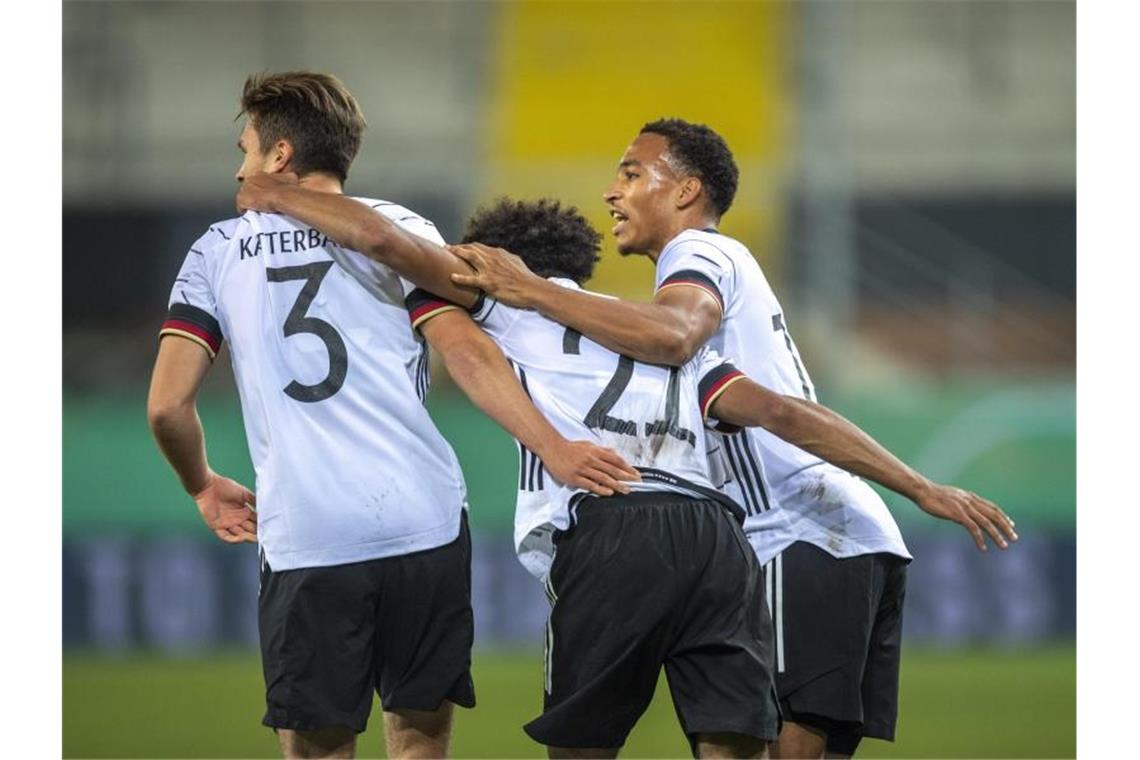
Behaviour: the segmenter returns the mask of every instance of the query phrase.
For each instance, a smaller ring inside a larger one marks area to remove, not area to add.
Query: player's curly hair
[[[547,198],[531,201],[514,200],[504,197],[487,206],[482,206],[468,219],[462,243],[476,242],[505,249],[519,256],[534,273],[544,277],[564,277],[581,284],[592,276],[595,265],[600,259],[599,253],[602,237],[574,206],[562,207],[559,201]]]
[[[680,165],[675,168],[699,178],[718,217],[723,216],[731,206],[738,186],[739,172],[730,149],[722,137],[707,125],[691,123],[679,118],[663,118],[643,125],[641,132],[661,135],[667,139],[671,157]]]
[[[308,71],[289,71],[275,74],[265,73],[250,75],[244,85],[239,116],[248,115],[257,134],[263,151],[267,151],[278,139],[287,139],[292,143],[294,152],[290,168],[301,176],[311,172],[324,172],[334,175],[343,183],[359,149],[366,122],[358,103],[344,85],[334,76]]]

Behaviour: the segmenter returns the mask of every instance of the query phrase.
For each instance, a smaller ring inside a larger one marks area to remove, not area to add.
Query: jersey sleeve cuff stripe
[[[160,331],[160,339],[169,335],[176,335],[190,340],[202,346],[207,352],[211,360],[215,359],[221,343],[213,344],[207,335],[196,326],[168,319]]]
[[[701,394],[701,407],[702,417],[707,420],[710,416],[710,411],[713,404],[727,389],[733,383],[744,378],[744,373],[732,367],[728,372],[711,383]]]
[[[461,309],[457,305],[444,301],[433,301],[419,306],[410,312],[410,316],[413,329],[418,329],[418,327],[427,321],[444,312]]]
[[[666,279],[658,289],[658,293],[672,287],[685,286],[701,288],[710,294],[717,302],[722,311],[724,310],[724,300],[718,288],[712,280],[697,272],[688,271],[675,274]]]

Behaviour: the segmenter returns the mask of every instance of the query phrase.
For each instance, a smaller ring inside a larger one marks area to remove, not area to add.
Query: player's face
[[[675,202],[682,179],[668,162],[668,140],[663,136],[651,133],[642,133],[634,140],[621,159],[616,176],[604,193],[604,198],[616,223],[612,229],[619,253],[626,255],[634,253],[658,253],[671,236],[672,223],[678,209]]]
[[[240,183],[245,177],[258,173],[275,171],[277,159],[273,151],[263,151],[257,132],[247,120],[238,142],[238,147],[243,153],[243,161],[235,177]]]

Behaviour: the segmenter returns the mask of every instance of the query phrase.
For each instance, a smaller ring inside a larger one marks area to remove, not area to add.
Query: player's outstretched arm
[[[474,273],[455,272],[450,278],[455,284],[480,290],[508,305],[536,310],[552,320],[572,328],[609,349],[642,362],[679,366],[689,360],[719,327],[722,314],[719,301],[706,291],[698,288],[675,288],[661,291],[652,303],[637,303],[564,288],[532,273],[518,256],[501,249],[474,243],[448,246],[449,250],[469,265]]]
[[[737,426],[762,427],[779,437],[849,472],[869,479],[912,500],[928,514],[960,524],[969,532],[980,550],[986,551],[985,534],[1000,548],[1007,548],[1008,542],[1017,540],[1014,524],[995,504],[969,491],[932,482],[900,460],[861,429],[837,413],[815,402],[775,393],[742,376],[730,384],[712,404],[709,413],[717,419]]]
[[[218,475],[209,468],[206,455],[203,429],[196,410],[196,395],[211,364],[210,357],[198,343],[174,335],[161,339],[148,398],[148,421],[158,446],[177,474],[186,490],[194,499],[206,524],[220,539],[229,543],[256,542],[256,515],[252,508],[255,503],[254,493],[232,480]]]
[[[365,204],[340,194],[311,190],[299,185],[296,174],[262,174],[250,175],[243,181],[236,200],[238,209],[286,214],[319,230],[340,245],[364,254],[388,266],[416,285],[450,301],[466,307],[472,307],[479,295],[479,291],[455,285],[449,277],[454,273],[469,273],[471,269],[438,244],[406,231]]]
[[[603,496],[629,492],[629,487],[622,482],[640,480],[638,473],[613,451],[585,441],[571,442],[563,438],[537,410],[526,395],[498,346],[463,311],[453,310],[438,315],[423,323],[420,330],[433,349],[439,352],[452,378],[477,407],[538,456],[556,480]]]

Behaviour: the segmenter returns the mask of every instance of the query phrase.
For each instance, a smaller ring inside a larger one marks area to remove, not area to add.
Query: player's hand
[[[233,480],[211,472],[209,481],[206,487],[193,496],[201,515],[207,526],[222,541],[235,544],[245,542],[256,543],[256,497],[251,491]]]
[[[531,272],[521,258],[501,248],[494,248],[478,243],[447,245],[448,250],[471,266],[476,271],[471,274],[451,273],[451,281],[457,285],[474,288],[509,306],[521,308],[532,308],[534,287],[543,283],[543,279]]]
[[[930,515],[955,522],[963,526],[972,536],[979,550],[986,551],[985,534],[998,548],[1005,549],[1010,543],[1018,540],[1013,521],[995,504],[972,492],[951,486],[932,484],[916,501],[917,505]]]
[[[599,496],[610,496],[615,493],[628,494],[630,489],[626,481],[640,481],[640,474],[615,452],[586,441],[568,441],[562,440],[540,455],[545,467],[557,481],[570,486],[587,490]]]
[[[239,213],[243,213],[249,210],[274,213],[278,210],[275,205],[278,191],[284,187],[296,186],[299,181],[298,175],[294,173],[276,173],[272,174],[263,172],[248,176],[241,182],[236,198],[236,206]]]

